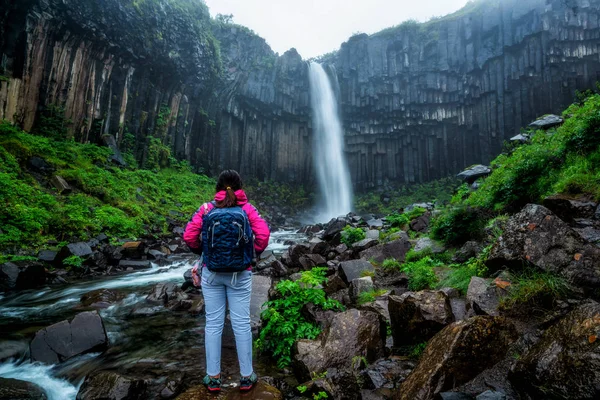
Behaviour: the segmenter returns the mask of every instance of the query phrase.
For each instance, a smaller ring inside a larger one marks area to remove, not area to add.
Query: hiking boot
[[[212,378],[208,375],[207,374],[204,378],[202,383],[204,384],[209,391],[210,392],[219,392],[221,389],[221,379],[219,378]]]
[[[240,382],[240,390],[245,391],[252,389],[257,382],[258,380],[257,376],[254,372],[248,377],[241,377]]]

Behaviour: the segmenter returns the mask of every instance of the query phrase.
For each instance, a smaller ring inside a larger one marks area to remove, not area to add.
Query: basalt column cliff
[[[211,20],[204,4],[194,0],[0,0],[0,117],[30,130],[55,107],[64,108],[69,135],[76,140],[100,143],[113,135],[118,145],[131,151],[142,165],[158,145],[170,148],[170,153],[213,175],[225,167],[240,169],[246,177],[309,184],[314,183],[308,66],[294,49],[278,57],[261,38],[245,28],[225,21]],[[353,182],[359,188],[391,183],[419,182],[453,174],[469,164],[487,162],[500,151],[504,142],[537,116],[558,111],[573,101],[576,90],[591,89],[600,77],[600,0],[476,0],[457,13],[422,24],[409,22],[373,35],[355,35],[334,54],[322,58],[330,73],[337,73],[346,146]]]
[[[329,58],[336,65],[340,82],[349,161],[355,184],[366,186],[381,184],[386,181],[415,182],[430,180],[452,174],[471,164],[488,162],[501,151],[503,142],[540,115],[558,112],[573,101],[575,91],[592,88],[600,78],[600,0],[491,0],[470,3],[456,14],[423,24],[409,23],[372,35],[356,35],[343,44],[339,53]]]

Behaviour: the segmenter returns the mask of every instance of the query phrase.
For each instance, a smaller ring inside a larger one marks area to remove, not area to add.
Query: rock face
[[[510,218],[506,225],[504,232],[492,249],[486,263],[490,269],[494,270],[505,266],[519,268],[528,263],[548,272],[559,274],[580,286],[593,288],[600,284],[600,249],[584,242],[581,236],[544,206],[529,204],[520,212]]]
[[[91,312],[84,312],[76,315],[72,321],[62,321],[41,330],[37,332],[30,345],[31,361],[39,361],[48,364],[54,364],[65,361],[74,356],[86,353],[105,349],[108,345],[108,338],[101,318],[96,311]]]
[[[278,57],[261,38],[236,25],[212,22],[205,6],[186,7],[164,0],[138,2],[107,0],[100,9],[93,0],[32,0],[9,3],[0,17],[4,32],[0,39],[3,79],[0,83],[0,117],[30,130],[48,106],[64,106],[69,135],[80,141],[106,142],[116,150],[112,162],[123,164],[115,146],[121,146],[127,131],[136,139],[135,155],[142,164],[149,163],[151,136],[170,146],[173,154],[212,174],[226,166],[244,171],[245,177],[313,184],[312,135],[307,65],[293,48]],[[346,148],[353,182],[363,187],[383,184],[387,180],[399,182],[423,181],[452,174],[471,164],[490,161],[501,149],[502,143],[540,115],[562,109],[573,100],[574,91],[592,88],[600,68],[597,54],[599,4],[585,0],[495,0],[490,3],[472,3],[458,13],[423,25],[408,23],[369,36],[365,34],[352,36],[336,54],[323,58],[329,74],[338,76]]]
[[[449,324],[455,321],[450,301],[447,295],[441,291],[423,291],[421,292],[409,292],[405,293],[400,296],[389,296],[389,302],[388,306],[389,310],[392,333],[395,346],[409,345],[423,342],[428,340]]]
[[[469,381],[480,373],[503,359],[507,351],[508,346],[517,338],[517,332],[513,325],[505,319],[500,317],[478,316],[465,321],[453,323],[437,334],[429,343],[422,356],[418,365],[396,393],[395,399],[406,400],[433,400],[437,393],[447,391]]]
[[[320,373],[330,368],[347,369],[352,367],[353,357],[365,357],[368,362],[373,362],[382,356],[385,345],[385,334],[386,330],[384,321],[377,313],[368,311],[360,311],[353,308],[342,313],[335,314],[328,329],[324,332],[322,340],[301,340],[297,342],[294,364],[298,375],[305,380],[311,379],[311,372]]]
[[[558,323],[547,330],[537,344],[518,361],[511,376],[511,380],[516,387],[527,393],[533,398],[553,398],[596,399],[600,398],[600,339],[600,304],[596,302],[590,302],[580,306],[565,317]]]
[[[239,399],[251,398],[257,400],[283,400],[283,394],[276,388],[267,384],[266,382],[259,381],[255,388],[253,388],[251,392],[246,394],[235,388],[230,390],[225,393],[227,399],[236,400],[234,399]],[[176,400],[207,400],[216,399],[215,395],[211,393],[203,386],[197,386],[188,390],[177,397]]]

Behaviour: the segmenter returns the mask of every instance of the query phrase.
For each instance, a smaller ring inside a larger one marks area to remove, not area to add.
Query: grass
[[[450,264],[451,272],[444,280],[440,281],[437,285],[438,288],[450,287],[459,290],[464,295],[466,295],[472,276],[487,277],[488,273],[488,270],[485,264],[492,246],[490,245],[483,249],[483,251],[476,258],[472,258],[463,264]]]
[[[569,286],[565,279],[551,273],[543,272],[531,269],[527,269],[519,273],[512,276],[513,284],[508,296],[502,299],[500,304],[500,308],[507,311],[532,308],[551,309],[556,300],[566,297],[570,293]]]
[[[365,292],[360,293],[357,301],[358,305],[361,305],[375,301],[377,297],[384,295],[384,294],[388,292],[384,289],[381,289],[377,290],[373,290]]]
[[[437,253],[433,253],[432,248],[427,248],[418,252],[411,248],[406,255],[405,262],[415,262],[427,257],[431,258],[434,261],[438,262],[442,264],[446,264],[450,263],[452,257],[450,253],[448,252]]]
[[[398,260],[391,258],[384,260],[381,266],[384,270],[389,271],[400,270],[402,266],[402,265]]]
[[[208,177],[192,173],[185,164],[174,162],[171,167],[153,171],[133,168],[123,169],[111,166],[107,161],[112,152],[108,148],[28,134],[2,121],[0,125],[0,200],[5,207],[0,217],[0,250],[24,248],[39,249],[49,240],[70,240],[73,236],[84,241],[103,232],[110,237],[135,238],[152,231],[159,234],[166,231],[170,221],[184,224],[195,211],[201,203],[211,198],[215,182]],[[63,177],[75,189],[71,195],[59,195],[49,182],[49,177],[31,176],[26,166],[31,155],[41,157],[55,169],[54,173]]]

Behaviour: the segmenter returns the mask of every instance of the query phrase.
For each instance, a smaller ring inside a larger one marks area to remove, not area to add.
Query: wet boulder
[[[361,252],[375,246],[379,244],[379,241],[376,239],[372,239],[366,238],[364,239],[359,241],[353,244],[352,245],[352,249],[356,252]]]
[[[14,379],[0,378],[0,400],[46,400],[47,397],[43,390],[38,386],[36,384],[20,380]]]
[[[63,194],[66,195],[71,193],[72,192],[72,188],[67,182],[64,178],[58,175],[54,175],[51,180],[51,182],[58,192],[59,194]]]
[[[581,305],[571,312],[556,324],[545,331],[541,338],[524,356],[519,359],[510,376],[511,381],[517,390],[527,393],[532,398],[559,398],[582,399],[600,399],[600,304],[593,301]]]
[[[340,262],[340,276],[347,285],[355,279],[361,278],[364,271],[373,272],[375,271],[373,265],[369,262],[365,260],[352,260],[348,261]]]
[[[542,204],[564,221],[570,223],[579,218],[586,219],[590,219],[594,217],[598,204],[595,202],[584,199],[573,198],[563,195],[556,195],[545,198]]]
[[[404,382],[395,395],[395,399],[402,400],[433,400],[438,393],[449,391],[469,381],[488,368],[499,362],[505,357],[509,345],[517,339],[518,334],[514,326],[507,319],[500,317],[478,316],[467,320],[456,322],[446,327],[430,340],[418,364],[411,374]]]
[[[445,249],[443,245],[427,237],[423,237],[418,239],[415,245],[414,250],[416,252],[426,251],[430,251],[435,254],[441,253],[445,251]]]
[[[352,302],[357,303],[359,299],[361,293],[369,292],[374,290],[374,286],[372,278],[370,276],[366,276],[352,280],[349,287],[349,294]]]
[[[473,241],[468,241],[459,249],[455,253],[452,260],[457,263],[463,263],[469,260],[469,259],[477,257],[483,250],[483,246],[479,242]]]
[[[508,294],[506,288],[502,288],[502,284],[498,285],[497,283],[505,281],[496,281],[489,279],[485,279],[478,277],[472,277],[467,292],[467,304],[470,310],[471,309],[478,315],[482,315],[499,316],[498,306],[499,307],[501,298]]]
[[[45,263],[53,264],[55,261],[57,256],[57,252],[49,250],[43,250],[38,253],[38,260],[42,262],[47,262]]]
[[[53,166],[50,165],[47,161],[40,157],[32,156],[27,161],[27,167],[30,171],[39,172],[37,173],[47,174],[52,172],[55,170]]]
[[[148,385],[145,380],[126,377],[113,372],[105,371],[101,371],[87,376],[78,393],[76,399],[79,400],[92,400],[96,399],[111,400],[143,400],[148,398],[146,390]]]
[[[26,261],[24,262],[8,262],[0,265],[0,291],[32,289],[42,286],[46,284],[46,271],[43,265],[37,262],[32,262]]]
[[[188,298],[189,296],[185,293],[183,291],[177,283],[173,282],[166,282],[164,283],[160,283],[154,286],[150,293],[146,298],[146,302],[157,305],[161,305],[174,311],[181,311],[190,307],[186,307]]]
[[[296,344],[294,359],[294,367],[300,379],[309,380],[312,372],[319,373],[325,371],[329,368],[348,369],[352,368],[353,357],[365,357],[368,362],[373,362],[383,355],[385,344],[386,329],[384,321],[377,313],[350,309],[342,313],[338,313],[332,318],[329,328],[324,332],[319,340],[299,340]]]
[[[118,265],[122,270],[133,271],[137,270],[150,269],[152,266],[150,261],[122,260],[120,260]]]
[[[422,291],[420,292],[407,292],[399,296],[389,296],[388,303],[392,334],[395,346],[411,345],[423,342],[431,338],[449,324],[454,322],[454,315],[452,309],[450,300],[446,293],[439,291]]]
[[[69,359],[75,356],[86,353],[105,350],[108,346],[108,340],[102,319],[96,311],[78,313],[71,321],[65,320],[47,327],[37,332],[30,345],[31,360],[42,362],[48,364],[55,364]]]
[[[600,286],[600,249],[584,242],[580,235],[548,209],[539,205],[529,204],[520,212],[511,217],[506,224],[503,235],[499,237],[491,251],[486,264],[490,270],[495,271],[505,266],[516,269],[520,269],[526,264],[530,264],[542,270],[563,276],[578,286],[594,288]]]
[[[389,258],[393,258],[401,262],[405,259],[405,255],[411,247],[410,242],[402,238],[393,241],[375,246],[361,252],[360,253],[360,258],[364,260],[374,261],[378,263],[383,263],[383,261]]]
[[[343,230],[348,223],[344,218],[338,218],[330,221],[325,228],[325,232],[323,234],[323,239],[326,241],[330,241]]]
[[[67,258],[72,256],[76,256],[85,259],[93,254],[93,250],[87,242],[78,242],[72,243],[66,245],[61,248],[56,257],[56,262],[61,263]]]
[[[535,121],[529,124],[529,128],[530,127],[537,129],[543,129],[545,130],[562,124],[564,120],[559,116],[550,114],[539,118]]]
[[[80,302],[83,307],[87,307],[99,309],[106,308],[113,304],[118,302],[125,298],[125,293],[118,291],[107,289],[98,289],[85,294],[81,296]]]
[[[488,166],[480,165],[475,165],[458,174],[457,177],[462,180],[469,184],[474,183],[477,179],[488,176],[492,171]]]
[[[429,228],[430,223],[431,219],[431,213],[428,212],[423,215],[412,220],[409,224],[410,229],[416,232],[420,232],[421,233],[426,232]]]
[[[283,400],[283,394],[276,388],[261,380],[259,381],[252,391],[246,394],[235,388],[229,390],[227,389],[224,390],[226,398],[232,400],[249,398],[255,400]],[[216,398],[214,394],[210,393],[203,385],[193,387],[176,397],[176,400],[211,400]]]
[[[362,372],[366,388],[372,390],[383,388],[390,389],[395,389],[408,377],[417,364],[413,361],[398,357],[392,357],[379,360]]]

